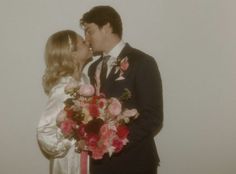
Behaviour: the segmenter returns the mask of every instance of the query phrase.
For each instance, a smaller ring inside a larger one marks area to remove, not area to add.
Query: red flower
[[[127,137],[129,133],[129,130],[127,126],[125,125],[119,125],[117,128],[117,134],[119,138],[123,139]]]
[[[98,100],[98,107],[102,109],[104,108],[107,103],[107,100],[104,98],[102,98]]]
[[[68,109],[66,110],[67,116],[68,118],[72,119],[74,114],[74,111],[70,109]]]
[[[99,140],[99,136],[95,134],[89,134],[87,140],[87,145],[91,147],[96,147]]]
[[[98,136],[99,132],[99,131],[101,127],[104,123],[104,121],[102,119],[98,118],[96,119],[94,119],[88,122],[86,125],[85,129],[86,133],[91,134],[97,134]]]
[[[83,139],[86,135],[85,126],[84,124],[80,124],[78,129],[77,132],[77,137],[80,138],[82,137]]]
[[[90,102],[92,104],[96,104],[96,103],[99,98],[99,96],[93,96]]]
[[[115,152],[117,153],[122,150],[122,149],[124,145],[122,141],[118,139],[114,139],[112,144],[115,148]]]
[[[97,118],[99,116],[99,112],[98,107],[96,104],[90,104],[88,110],[89,108],[89,112],[92,117]]]

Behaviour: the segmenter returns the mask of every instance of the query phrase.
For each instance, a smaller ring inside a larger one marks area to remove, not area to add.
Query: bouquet
[[[80,85],[73,85],[69,84],[65,89],[66,94],[69,94],[71,97],[66,100],[64,109],[58,118],[58,125],[62,132],[65,137],[71,139],[75,139],[78,150],[83,150],[89,152],[92,158],[97,159],[103,159],[104,154],[108,153],[110,157],[114,153],[120,152],[124,146],[128,143],[128,139],[127,139],[129,132],[127,125],[131,120],[137,118],[138,114],[137,109],[128,109],[122,107],[122,101],[127,100],[131,95],[129,90],[125,88],[123,95],[119,99],[115,98],[106,98],[103,94],[95,95],[95,90],[93,86],[88,84]]]

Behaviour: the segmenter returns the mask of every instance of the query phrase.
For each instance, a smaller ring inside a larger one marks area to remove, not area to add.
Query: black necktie
[[[109,55],[105,56],[101,59],[103,59],[102,62],[102,66],[100,75],[101,85],[102,86],[103,86],[107,76],[107,72],[108,68],[107,63],[109,59],[111,56]]]

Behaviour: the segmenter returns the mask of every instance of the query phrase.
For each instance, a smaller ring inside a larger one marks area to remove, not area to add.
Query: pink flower
[[[79,89],[79,94],[86,97],[90,97],[90,96],[94,95],[95,91],[94,87],[92,85],[88,84],[83,84],[85,85],[81,85]]]
[[[121,114],[125,117],[133,117],[138,115],[138,113],[136,109],[125,109],[123,113]]]
[[[126,57],[122,59],[120,63],[120,68],[122,71],[126,71],[127,70],[129,66],[128,57]]]
[[[95,134],[90,134],[89,136],[88,134],[87,140],[87,144],[90,148],[95,147],[96,147],[99,140],[99,136]]]
[[[62,132],[65,136],[70,136],[73,132],[73,130],[76,126],[76,124],[73,120],[69,119],[66,119],[61,123],[60,128]]]
[[[121,113],[122,107],[122,106],[118,99],[114,98],[111,98],[109,101],[110,103],[108,107],[108,112],[113,116],[117,116]]]
[[[111,142],[109,141],[112,139],[116,136],[115,133],[115,131],[111,129],[110,129],[108,124],[105,124],[101,127],[100,132],[101,140],[106,147],[109,147]]]
[[[94,148],[89,148],[89,149],[92,153],[92,158],[95,159],[102,159],[104,154],[106,153],[106,146],[102,145],[101,146],[93,147]]]
[[[118,119],[122,120],[120,119],[126,119],[127,118],[128,119],[132,117],[136,118],[139,114],[137,110],[135,109],[125,109],[119,117]]]

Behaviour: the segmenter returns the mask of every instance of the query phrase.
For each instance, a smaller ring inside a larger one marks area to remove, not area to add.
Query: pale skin
[[[120,42],[121,38],[117,35],[112,32],[112,28],[109,23],[106,24],[100,28],[94,23],[85,23],[84,25],[85,39],[88,44],[89,44],[93,51],[94,52],[100,52],[107,53]]]
[[[84,66],[90,57],[92,57],[92,52],[88,45],[82,37],[78,35],[77,40],[76,51],[74,51],[73,50],[72,55],[74,59],[75,64],[80,64],[80,67],[84,67]],[[81,70],[75,70],[73,76],[75,79],[79,79],[80,77],[81,71],[82,73],[82,68],[79,69]]]

